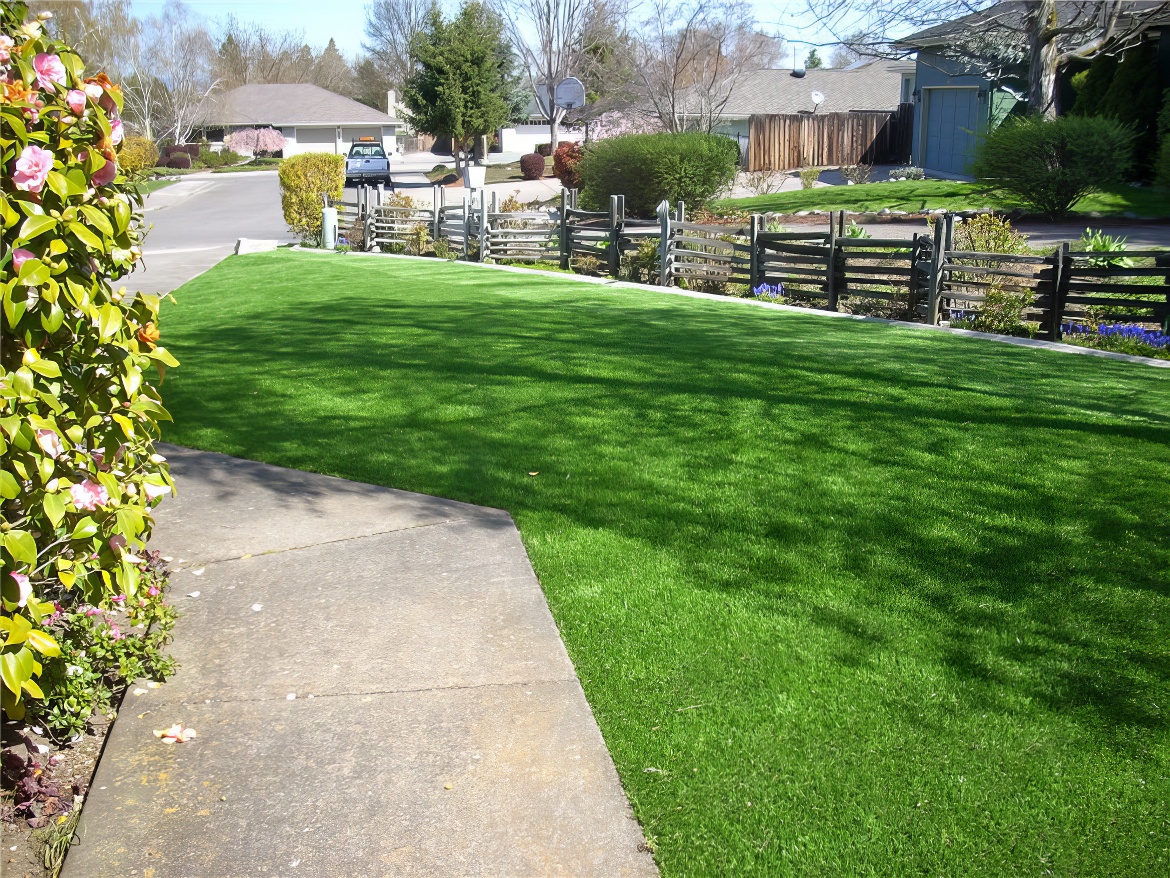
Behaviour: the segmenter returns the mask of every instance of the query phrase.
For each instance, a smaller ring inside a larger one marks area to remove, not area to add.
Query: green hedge
[[[345,180],[345,156],[325,153],[306,153],[284,160],[278,169],[283,213],[289,228],[307,242],[315,242],[320,238],[324,195],[335,201],[342,197]]]
[[[1066,116],[1052,119],[1033,116],[1010,119],[989,134],[981,146],[972,169],[979,181],[992,183],[1014,194],[1035,210],[1052,215],[1064,215],[1083,197],[1106,186],[1123,182],[1133,163],[1133,130],[1115,120],[1097,117]]]
[[[627,215],[653,218],[657,204],[665,199],[673,204],[680,200],[695,208],[705,204],[733,181],[739,164],[739,148],[737,142],[724,136],[696,133],[633,134],[600,141],[587,146],[580,164],[581,202],[584,208],[597,210],[606,209],[611,195],[625,195]]]

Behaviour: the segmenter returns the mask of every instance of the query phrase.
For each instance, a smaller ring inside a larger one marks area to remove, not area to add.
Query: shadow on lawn
[[[920,645],[966,681],[971,707],[1003,706],[1022,695],[1058,711],[1091,711],[1104,726],[1164,727],[1168,654],[1170,426],[1164,381],[1138,367],[854,323],[581,287],[559,288],[537,307],[548,280],[508,276],[498,296],[485,298],[464,271],[436,266],[428,277],[442,294],[331,289],[332,300],[306,296],[294,273],[275,276],[271,296],[290,298],[277,313],[244,304],[224,307],[211,280],[184,289],[185,315],[170,311],[172,347],[184,364],[167,383],[167,401],[179,424],[166,439],[286,465],[508,509],[530,539],[527,522],[559,520],[581,529],[615,534],[670,557],[693,587],[753,601],[762,614],[803,614],[842,639],[841,664],[855,667],[878,653],[906,648],[893,620],[909,616]]]

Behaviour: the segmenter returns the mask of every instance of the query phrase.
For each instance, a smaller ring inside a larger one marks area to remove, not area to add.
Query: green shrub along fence
[[[688,223],[685,204],[659,203],[654,221],[626,216],[624,196],[611,196],[608,210],[580,210],[575,190],[563,189],[560,210],[507,211],[483,193],[448,206],[442,187],[434,187],[434,208],[400,207],[384,202],[383,194],[367,188],[356,204],[343,207],[343,225],[355,216],[367,225],[364,247],[417,253],[421,226],[442,255],[497,261],[557,261],[562,269],[709,292],[751,296],[764,284],[773,298],[798,306],[935,324],[944,319],[990,331],[1039,334],[1058,340],[1067,322],[1138,323],[1170,331],[1170,251],[1078,252],[1066,243],[1046,254],[992,253],[954,248],[956,224],[968,221],[960,215],[939,215],[929,231],[906,239],[866,237],[846,221],[845,212],[832,212],[828,230],[802,231],[771,228],[765,215],[752,215],[746,224]]]

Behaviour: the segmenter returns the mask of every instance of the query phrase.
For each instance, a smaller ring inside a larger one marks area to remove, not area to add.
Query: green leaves
[[[59,656],[60,648],[44,625],[54,613],[52,601],[76,587],[85,601],[103,604],[141,576],[137,569],[128,570],[117,547],[143,548],[152,524],[146,484],[170,483],[165,466],[153,456],[159,420],[168,417],[153,383],[155,369],[178,363],[157,345],[159,300],[153,296],[124,298],[111,287],[139,259],[140,230],[134,219],[142,199],[135,186],[120,181],[93,192],[92,173],[100,166],[110,128],[109,114],[91,99],[86,115],[66,123],[61,89],[84,89],[86,75],[78,55],[43,32],[26,31],[10,49],[9,90],[2,108],[5,138],[0,147],[6,169],[30,146],[52,151],[55,161],[38,193],[9,186],[0,205],[6,247],[0,263],[0,295],[3,307],[3,375],[0,379],[0,492],[3,605],[0,628],[3,634],[4,708],[13,718],[23,714],[24,699],[52,697],[58,678],[46,686],[35,656]],[[59,55],[66,67],[66,81],[48,91],[36,85],[34,60],[38,54]],[[18,34],[28,8],[22,3],[0,4],[0,33]],[[33,109],[42,113],[39,125],[25,124]],[[118,92],[106,86],[106,98],[119,102]],[[31,105],[25,95],[47,101],[43,107]],[[149,325],[150,333],[141,341],[138,332]]]

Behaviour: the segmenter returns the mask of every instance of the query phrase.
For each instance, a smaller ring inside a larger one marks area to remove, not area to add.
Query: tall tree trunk
[[[559,115],[555,102],[555,86],[550,82],[547,86],[547,110],[549,119],[550,141],[552,152],[555,152],[558,144],[559,134]]]
[[[1027,24],[1029,47],[1029,88],[1028,99],[1030,112],[1041,114],[1048,118],[1055,118],[1057,114],[1057,89],[1059,53],[1054,31],[1058,24],[1056,0],[1034,0],[1028,13]]]

